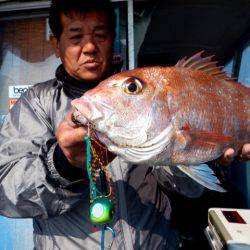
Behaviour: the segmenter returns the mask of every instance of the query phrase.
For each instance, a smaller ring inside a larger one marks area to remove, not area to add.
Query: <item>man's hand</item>
[[[248,143],[243,146],[241,151],[238,156],[235,155],[235,151],[231,148],[227,149],[224,153],[223,158],[222,156],[221,162],[226,163],[224,164],[228,164],[233,161],[234,157],[238,157],[240,159],[238,160],[245,161],[250,160],[250,143]]]
[[[86,160],[86,151],[84,137],[87,133],[86,129],[85,128],[75,124],[72,120],[72,116],[73,110],[71,110],[66,116],[65,120],[60,123],[57,132],[57,137],[58,143],[61,149],[68,160],[70,164],[78,168],[82,168],[85,164]]]

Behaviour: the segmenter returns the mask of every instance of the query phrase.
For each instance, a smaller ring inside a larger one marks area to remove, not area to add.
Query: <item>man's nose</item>
[[[91,35],[87,35],[86,37],[85,35],[85,38],[83,42],[82,48],[82,52],[85,53],[92,53],[96,52],[97,48],[97,45],[94,39]]]

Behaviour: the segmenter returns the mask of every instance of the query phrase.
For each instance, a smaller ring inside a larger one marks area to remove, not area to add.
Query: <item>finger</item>
[[[70,127],[66,121],[63,121],[59,126],[57,133],[57,138],[60,145],[60,146],[64,147],[68,147],[67,148],[75,145],[81,142],[84,142],[84,137],[87,133],[86,129],[83,127],[78,127],[74,128]]]
[[[228,149],[226,149],[224,153],[220,159],[219,158],[218,163],[223,164],[228,164],[232,162],[234,158],[235,154],[235,153],[234,149],[230,148]]]
[[[224,157],[226,161],[232,161],[234,157],[235,153],[234,149],[231,148],[227,149],[224,153]]]
[[[245,144],[242,149],[242,154],[247,156],[250,157],[250,144]]]
[[[82,142],[86,141],[84,139],[85,135],[87,135],[87,132],[84,127],[80,127],[76,128],[74,130],[70,131],[67,132],[67,137],[69,141],[68,144],[73,145],[77,144],[81,142]]]
[[[246,160],[250,160],[250,144],[248,143],[249,144],[245,144],[242,149],[241,153],[239,157],[240,159],[245,161]]]

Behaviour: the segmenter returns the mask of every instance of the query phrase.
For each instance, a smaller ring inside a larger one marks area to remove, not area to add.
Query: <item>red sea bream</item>
[[[177,167],[204,186],[219,191],[223,191],[212,171],[204,163],[216,159],[222,155],[225,150],[230,147],[238,151],[242,145],[250,140],[250,89],[230,78],[216,66],[216,62],[210,62],[211,57],[201,58],[201,52],[188,59],[184,58],[173,67],[151,67],[139,68],[114,75],[103,81],[95,88],[86,92],[81,98],[73,100],[72,104],[75,109],[74,116],[75,120],[84,125],[90,124],[95,130],[99,140],[106,145],[109,150],[130,163]]]

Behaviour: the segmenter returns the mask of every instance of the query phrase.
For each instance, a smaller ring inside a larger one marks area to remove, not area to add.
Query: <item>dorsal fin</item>
[[[228,81],[235,81],[235,78],[231,78],[226,75],[231,72],[221,71],[222,66],[217,66],[215,65],[219,62],[215,61],[211,61],[211,60],[214,56],[215,55],[204,57],[202,59],[201,55],[205,52],[201,51],[190,57],[189,58],[185,57],[178,61],[175,67],[181,68],[185,68],[202,71],[203,72],[211,76]]]

